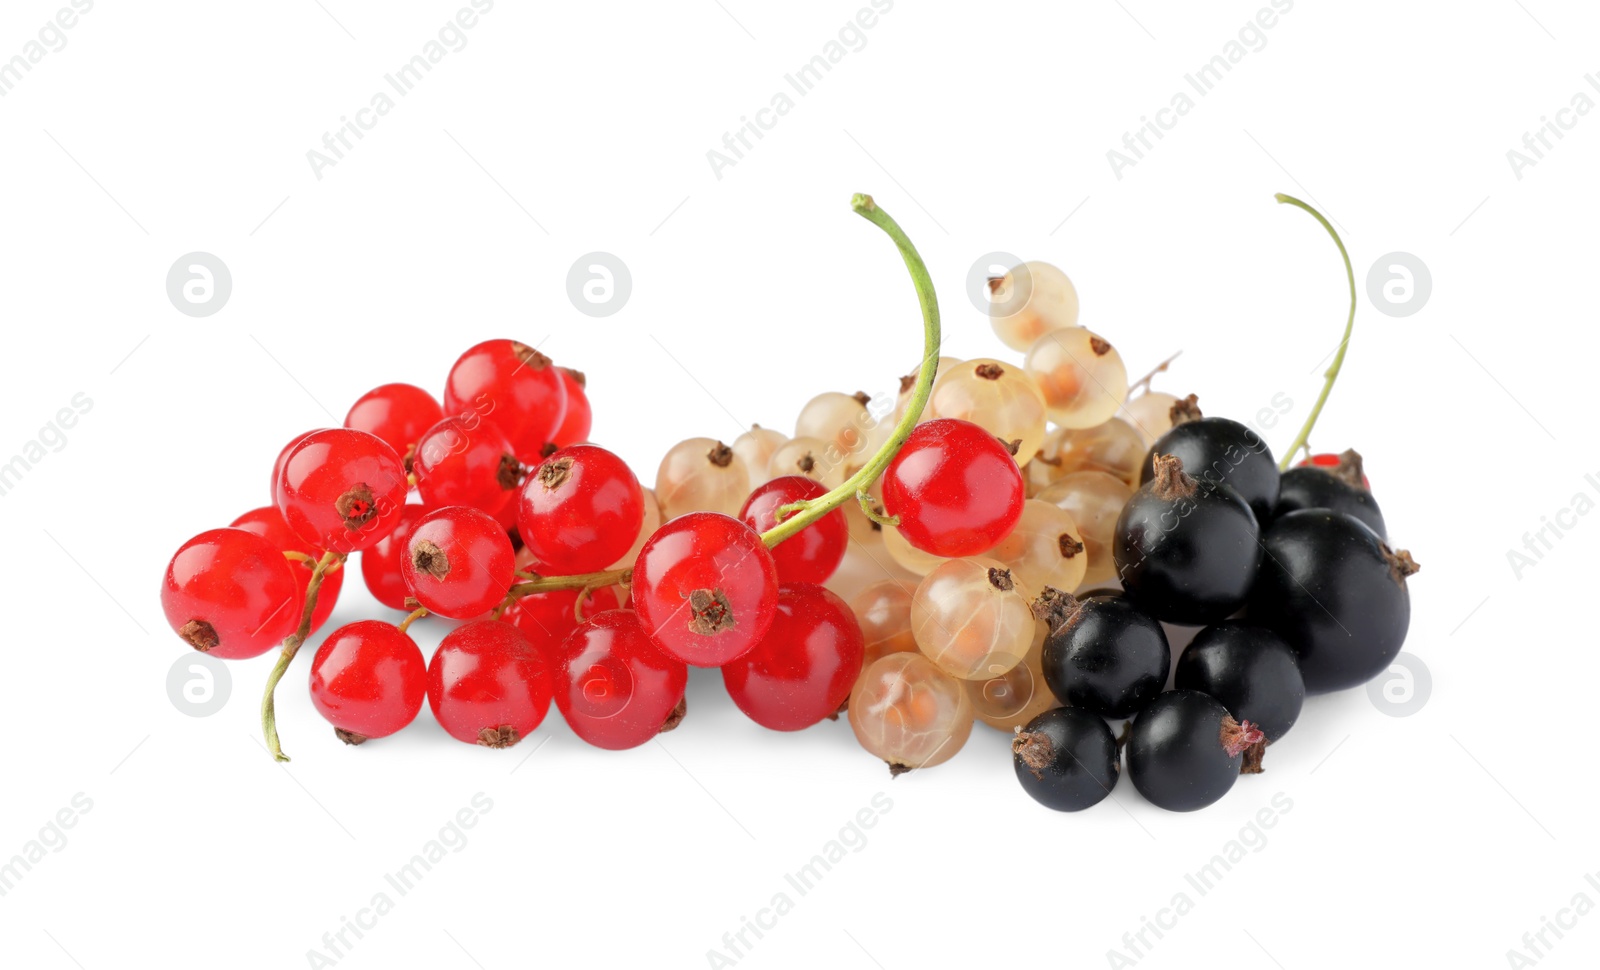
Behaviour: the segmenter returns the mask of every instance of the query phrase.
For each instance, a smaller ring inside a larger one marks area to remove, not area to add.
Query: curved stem
[[[429,610],[424,607],[418,607],[406,616],[398,626],[397,629],[403,634],[407,633],[411,625],[417,620],[429,614]]]
[[[537,593],[568,589],[600,588],[610,585],[630,585],[632,569],[618,569],[608,571],[567,576],[538,577],[512,586],[508,591],[508,597],[517,598]]]
[[[864,466],[842,484],[822,496],[804,502],[804,507],[763,534],[762,539],[769,548],[796,534],[834,509],[869,489],[902,447],[916,425],[930,396],[938,360],[941,338],[939,312],[932,282],[927,268],[914,246],[896,222],[867,195],[857,194],[852,199],[852,210],[883,230],[895,243],[909,272],[917,294],[923,317],[925,341],[924,354],[915,387],[902,417],[888,440]]]
[[[261,707],[262,728],[268,749],[276,761],[285,762],[291,760],[283,752],[276,729],[274,699],[275,688],[284,675],[299,649],[309,635],[312,619],[323,577],[344,560],[344,555],[329,550],[317,561],[307,585],[301,618],[297,630],[285,639],[278,659],[267,680]]]
[[[1309,453],[1308,440],[1341,370],[1352,334],[1357,302],[1356,284],[1349,255],[1338,233],[1325,217],[1314,207],[1294,197],[1279,193],[1274,196],[1278,202],[1293,205],[1307,211],[1320,223],[1332,238],[1338,248],[1346,271],[1350,296],[1350,307],[1346,325],[1340,346],[1325,376],[1325,383],[1304,425],[1280,461],[1280,471],[1288,468],[1296,453],[1303,448]]]

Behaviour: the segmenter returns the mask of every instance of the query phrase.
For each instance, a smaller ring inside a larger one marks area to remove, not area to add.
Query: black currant
[[[1304,510],[1286,514],[1274,521],[1262,538],[1264,552],[1259,576],[1250,597],[1249,620],[1272,628],[1296,652],[1307,692],[1326,692],[1360,685],[1384,671],[1401,649],[1409,626],[1410,608],[1406,578],[1419,569],[1407,551],[1394,551],[1369,528],[1352,516],[1327,510]]]
[[[1364,483],[1360,454],[1349,449],[1340,456],[1340,464],[1333,468],[1302,466],[1283,473],[1275,516],[1306,509],[1326,509],[1351,515],[1369,526],[1381,538],[1387,538],[1385,521],[1374,497]]]
[[[1249,505],[1260,522],[1269,521],[1278,500],[1280,474],[1266,442],[1253,430],[1239,422],[1224,418],[1206,417],[1178,424],[1156,441],[1144,460],[1140,483],[1153,482],[1156,472],[1153,460],[1156,455],[1171,455],[1179,459],[1190,476],[1207,485],[1225,484],[1231,486]]]
[[[1228,617],[1243,605],[1258,572],[1260,553],[1258,522],[1245,500],[1228,485],[1204,485],[1187,474],[1182,459],[1162,454],[1155,457],[1157,474],[1126,503],[1114,529],[1113,556],[1127,596],[1134,604],[1157,619],[1178,624],[1205,625]]]
[[[1045,641],[1041,661],[1046,683],[1061,703],[1103,717],[1122,718],[1131,716],[1162,691],[1170,669],[1170,647],[1160,624],[1121,596],[1097,596],[1077,601],[1067,600]]]
[[[1261,729],[1269,743],[1280,739],[1298,719],[1306,691],[1295,654],[1279,636],[1264,627],[1229,620],[1202,630],[1179,657],[1174,676],[1174,689],[1199,691],[1218,699],[1237,720],[1251,722]]]
[[[1118,747],[1110,729],[1102,718],[1072,708],[1057,708],[1040,714],[1017,732],[1012,744],[1015,773],[1024,790],[1040,804],[1057,811],[1078,811],[1093,806],[1109,795],[1120,775]]]
[[[1172,811],[1192,811],[1208,806],[1226,794],[1241,773],[1248,747],[1264,745],[1264,734],[1248,722],[1237,722],[1217,699],[1197,691],[1177,690],[1161,694],[1133,719],[1127,746],[1127,770],[1139,793],[1158,807]]]

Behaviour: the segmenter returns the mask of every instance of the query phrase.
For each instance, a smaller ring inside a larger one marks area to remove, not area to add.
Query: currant
[[[1113,418],[1097,426],[1085,429],[1057,428],[1046,437],[1040,456],[1026,466],[1031,480],[1041,489],[1068,475],[1082,471],[1101,471],[1136,486],[1146,455],[1147,445],[1137,430],[1121,419]]]
[[[1339,457],[1340,461],[1332,466],[1304,465],[1284,472],[1274,514],[1281,515],[1305,509],[1326,509],[1350,515],[1363,522],[1381,538],[1387,538],[1386,524],[1377,503],[1367,485],[1359,453],[1349,450]]]
[[[950,561],[946,557],[934,555],[923,551],[911,545],[898,528],[893,526],[883,526],[881,533],[882,541],[891,560],[906,570],[920,577],[924,576],[945,562]]]
[[[1183,398],[1161,392],[1149,392],[1128,399],[1118,416],[1138,431],[1147,448],[1178,424],[1203,417],[1198,405],[1198,395],[1191,394]]]
[[[863,461],[884,444],[892,430],[892,425],[875,418],[869,408],[871,398],[864,391],[851,395],[835,392],[826,392],[811,399],[802,409],[796,421],[795,437],[819,440],[833,453],[844,456],[845,463]]]
[[[892,775],[941,764],[953,757],[969,739],[975,718],[964,684],[946,674],[921,654],[897,653],[882,657],[863,672],[849,701],[848,718],[861,747],[888,764]]]
[[[511,747],[532,733],[544,719],[552,699],[555,684],[550,661],[516,627],[498,620],[481,620],[455,628],[442,639],[427,669],[427,698],[434,717],[450,736],[462,742],[497,749]]]
[[[379,603],[391,609],[408,610],[406,602],[411,594],[404,577],[403,562],[407,554],[407,544],[411,530],[427,511],[420,505],[405,505],[402,510],[400,521],[391,534],[361,553],[360,566],[363,579],[368,590]],[[328,580],[333,579],[333,575],[324,576],[324,590]]]
[[[888,578],[867,586],[853,597],[850,604],[862,633],[864,646],[863,670],[881,657],[894,653],[918,651],[912,628],[911,607],[916,588],[915,584]]]
[[[351,745],[394,734],[412,722],[420,710],[426,691],[427,667],[417,643],[391,623],[365,619],[338,628],[325,639],[315,654],[310,670],[310,694],[314,707],[335,729],[336,736]]]
[[[974,556],[994,546],[1009,533],[1021,516],[1024,494],[1021,472],[1006,447],[992,435],[973,423],[943,417],[916,426],[884,474],[883,499],[888,515],[899,517],[899,533],[912,545],[925,552],[946,557]]]
[[[735,704],[756,723],[773,730],[788,731],[804,729],[840,711],[862,669],[864,635],[845,601],[817,584],[787,582],[781,586],[774,619],[766,635],[749,652],[721,667],[724,684]]]
[[[920,583],[912,603],[913,632],[920,650],[944,672],[964,680],[988,680],[1017,666],[1027,653],[1037,629],[1028,594],[1001,563],[984,557],[949,560],[929,573]]]
[[[1044,333],[1028,349],[1023,368],[1037,385],[1044,399],[1050,420],[1063,427],[1086,428],[1101,424],[1115,415],[1127,397],[1128,385],[1126,370],[1120,355],[1108,341],[1084,328],[1073,327]]]
[[[1155,456],[1156,475],[1129,500],[1117,522],[1113,552],[1120,579],[1133,603],[1157,619],[1177,624],[1206,625],[1224,619],[1244,606],[1263,556],[1256,519],[1244,498],[1226,484],[1202,485],[1185,473],[1183,463],[1175,456]]]
[[[576,735],[595,747],[617,750],[635,747],[676,726],[681,717],[688,670],[682,662],[663,653],[633,610],[613,610],[592,615],[565,639],[555,677],[557,706]]]
[[[445,385],[444,408],[448,414],[467,421],[489,418],[503,431],[513,446],[513,453],[526,464],[535,462],[546,444],[554,441],[563,424],[567,407],[566,388],[561,369],[552,366],[550,359],[528,345],[505,339],[481,342],[468,350],[453,364]]]
[[[1071,516],[1085,545],[1086,569],[1081,584],[1100,585],[1117,579],[1117,569],[1113,554],[1117,519],[1135,490],[1124,481],[1106,472],[1087,471],[1070,474],[1038,493],[1037,499],[1053,503]]]
[[[588,441],[592,428],[592,408],[586,393],[586,377],[582,372],[569,368],[557,368],[565,391],[566,407],[563,420],[550,441],[560,447],[566,447]]]
[[[451,505],[425,514],[412,529],[406,543],[406,555],[402,561],[402,573],[409,591],[429,611],[452,619],[470,619],[490,610],[505,598],[514,580],[514,554],[507,534],[494,519],[479,510]]]
[[[977,719],[994,728],[1008,732],[1027,724],[1044,711],[1057,707],[1059,703],[1048,687],[1043,677],[1042,660],[1045,624],[1039,623],[1034,638],[1023,661],[1000,675],[983,680],[967,680],[965,685]]]
[[[1176,690],[1161,694],[1133,719],[1126,753],[1128,773],[1136,788],[1148,801],[1165,810],[1182,812],[1198,810],[1216,802],[1230,790],[1244,767],[1246,749],[1265,741],[1262,732],[1250,724],[1236,721],[1218,700],[1196,691]]]
[[[777,566],[760,536],[741,521],[714,512],[693,512],[667,522],[645,543],[633,571],[632,600],[642,623],[664,652],[687,664],[709,667],[722,666],[747,652],[764,636],[771,625],[778,597]]]
[[[205,531],[184,543],[168,563],[160,597],[168,625],[191,647],[223,659],[250,659],[273,649],[298,627],[303,605],[300,583],[282,551],[262,537],[242,529],[230,528]]]
[[[327,429],[316,429],[312,431],[302,432],[294,437],[280,450],[273,467],[269,496],[275,503],[279,479],[281,479],[283,467],[296,447],[302,440],[310,435]]]
[[[987,357],[963,362],[941,374],[934,386],[927,408],[932,417],[964,420],[980,426],[1013,448],[1018,465],[1026,464],[1039,452],[1046,435],[1046,410],[1044,400],[1037,387],[1022,369]]]
[[[1110,729],[1102,718],[1072,708],[1061,708],[1043,712],[1019,729],[1012,744],[1015,773],[1025,792],[1045,807],[1058,811],[1079,811],[1093,806],[1108,796],[1120,777],[1119,752]]]
[[[553,651],[580,625],[579,602],[582,591],[578,589],[560,589],[523,596],[508,605],[500,619],[517,627],[536,647],[543,649],[548,645]],[[606,611],[623,608],[625,595],[620,587],[610,586],[594,590],[584,600],[581,610],[585,617]]]
[[[718,512],[727,515],[735,514],[749,491],[750,475],[742,460],[725,443],[709,438],[691,438],[677,444],[668,451],[658,468],[655,489],[663,517],[668,520],[696,511]]]
[[[330,429],[313,433],[301,439],[283,463],[274,501],[292,531],[310,545],[344,554],[371,547],[393,531],[399,520],[408,487],[405,471],[396,450],[371,434],[348,429]]]
[[[1043,261],[1029,261],[1011,269],[1001,278],[991,281],[990,321],[995,333],[1007,347],[1017,351],[1027,351],[1043,334],[1076,326],[1079,314],[1079,298],[1070,278],[1057,267]]]
[[[1098,596],[1081,600],[1063,599],[1043,648],[1042,671],[1050,690],[1063,704],[1108,718],[1130,718],[1160,693],[1169,673],[1171,658],[1169,643],[1160,624],[1121,596]]]
[[[412,466],[424,504],[434,508],[449,506],[469,506],[498,517],[510,507],[515,515],[515,501],[522,478],[523,466],[514,453],[513,444],[492,421],[476,416],[451,416],[435,424],[420,439]]]
[[[735,454],[743,463],[749,475],[748,490],[753,490],[769,479],[768,471],[773,453],[790,439],[780,432],[756,424],[736,438],[731,446]]]
[[[822,583],[832,575],[842,561],[849,541],[848,527],[841,509],[834,509],[771,550],[780,583]],[[818,498],[826,494],[826,490],[812,480],[801,476],[783,476],[761,485],[747,498],[738,516],[745,524],[758,533],[767,531],[778,523],[777,509],[792,503]]]
[[[899,378],[899,387],[894,411],[890,423],[891,428],[899,423],[912,399],[914,390],[920,375],[920,362],[917,368]],[[937,359],[935,366],[935,380],[951,368],[962,363],[961,358],[942,356]],[[930,420],[932,416],[926,407],[918,422]]]
[[[1297,653],[1306,691],[1319,694],[1362,684],[1386,670],[1400,650],[1408,630],[1410,613],[1407,578],[1419,568],[1408,552],[1393,550],[1363,523],[1353,517],[1328,510],[1313,509],[1288,513],[1274,521],[1262,537],[1263,555],[1259,577],[1250,595],[1249,618],[1272,629]]]
[[[250,532],[262,537],[276,550],[300,552],[314,561],[322,556],[324,551],[306,543],[290,530],[277,508],[272,505],[245,512],[231,523],[230,527]],[[311,633],[317,632],[326,621],[336,605],[344,576],[344,570],[340,568],[325,571],[320,584],[318,598],[312,614]],[[291,570],[295,575],[303,603],[314,567],[312,562],[291,562]]]
[[[827,491],[839,487],[846,479],[847,462],[851,456],[834,445],[816,437],[796,437],[785,442],[772,453],[767,469],[768,479],[790,475],[801,475],[817,482]]]
[[[402,383],[392,383],[379,386],[360,397],[348,412],[343,427],[366,432],[380,438],[399,454],[408,473],[414,456],[415,447],[425,432],[444,418],[442,407],[430,393],[413,385]]]
[[[1297,657],[1285,641],[1266,628],[1229,620],[1203,629],[1181,654],[1174,672],[1175,689],[1199,691],[1218,699],[1237,720],[1255,723],[1270,744],[1283,736],[1298,719],[1306,692]]]
[[[983,555],[1004,565],[1026,591],[1041,591],[1047,586],[1066,591],[1077,589],[1086,574],[1088,556],[1084,540],[1071,516],[1055,504],[1031,498],[1024,503],[1023,513],[1009,535]]]
[[[524,545],[547,571],[568,575],[602,570],[626,554],[644,521],[645,509],[641,486],[625,462],[613,453],[595,445],[581,444],[560,449],[546,457],[528,477],[521,490],[518,529]]]
[[[1150,482],[1155,476],[1153,455],[1170,455],[1180,460],[1186,473],[1206,485],[1227,484],[1249,503],[1259,523],[1270,522],[1277,501],[1280,488],[1280,473],[1268,446],[1256,432],[1241,423],[1226,418],[1208,417],[1178,424],[1157,441],[1143,464],[1141,482]]]

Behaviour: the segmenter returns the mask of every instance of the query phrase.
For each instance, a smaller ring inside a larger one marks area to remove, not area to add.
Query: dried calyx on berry
[[[1169,419],[1173,427],[1192,421],[1200,420],[1204,416],[1198,405],[1198,396],[1192,393],[1175,402],[1169,410]]]
[[[1267,741],[1263,732],[1250,721],[1236,721],[1231,715],[1223,718],[1219,734],[1219,740],[1229,757],[1243,755],[1240,774],[1254,774],[1263,772],[1262,762]]]

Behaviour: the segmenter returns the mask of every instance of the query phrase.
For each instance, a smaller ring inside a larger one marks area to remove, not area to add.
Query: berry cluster
[[[688,666],[719,668],[731,700],[757,724],[798,731],[845,712],[861,746],[899,773],[948,761],[979,722],[1012,733],[1017,775],[1030,795],[1054,809],[1084,809],[1108,795],[1120,773],[1120,747],[1105,719],[1131,718],[1126,757],[1136,788],[1161,807],[1186,811],[1215,801],[1295,722],[1304,693],[1350,687],[1382,672],[1401,646],[1409,616],[1405,580],[1416,564],[1390,546],[1355,453],[1280,473],[1264,443],[1242,424],[1200,415],[1196,401],[1149,390],[1152,375],[1131,385],[1119,354],[1104,338],[1077,325],[1078,295],[1063,272],[1030,262],[993,281],[995,331],[1024,361],[940,359],[938,313],[926,267],[897,225],[865,195],[853,207],[895,240],[921,297],[926,339],[921,369],[905,378],[891,419],[874,417],[867,395],[820,394],[801,410],[793,438],[756,426],[730,444],[694,437],[669,449],[648,489],[621,457],[593,443],[585,379],[515,340],[491,340],[467,350],[449,371],[442,400],[410,384],[384,384],[358,399],[341,428],[309,431],[282,449],[272,474],[273,503],[187,541],[170,561],[161,597],[170,626],[194,648],[234,660],[281,648],[263,699],[263,732],[280,760],[273,692],[301,646],[329,618],[351,553],[372,596],[405,618],[350,622],[325,636],[310,666],[310,698],[341,740],[354,745],[405,729],[427,701],[438,725],[459,741],[499,749],[537,730],[553,701],[575,734],[601,749],[634,748],[682,721]],[[923,580],[872,582],[847,601],[826,587],[848,552],[897,562]],[[428,660],[407,630],[428,614],[457,621]],[[1206,627],[1178,660],[1173,691],[1166,623]]]

